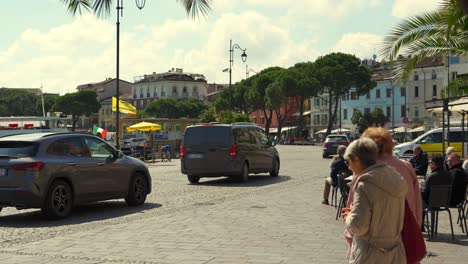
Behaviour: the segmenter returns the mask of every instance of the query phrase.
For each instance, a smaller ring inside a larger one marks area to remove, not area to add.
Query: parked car
[[[250,173],[262,173],[267,172],[273,177],[278,176],[280,167],[280,160],[278,152],[274,146],[269,140],[262,128],[255,125],[246,123],[222,124],[210,124],[195,125],[187,127],[184,134],[182,144],[180,148],[181,172],[187,176],[190,183],[198,183],[201,177],[217,177],[221,176],[236,177],[243,181],[247,181]]]
[[[350,142],[350,141],[347,135],[343,134],[332,134],[327,136],[323,144],[323,149],[322,156],[323,158],[327,158],[331,155],[336,155],[337,149],[339,145],[343,145],[348,146]]]
[[[93,135],[77,133],[35,133],[33,134],[13,135],[0,138],[0,210],[4,207],[14,207],[18,209],[33,208],[41,208],[43,214],[50,219],[57,219],[66,217],[75,205],[103,200],[124,198],[128,205],[134,206],[143,204],[151,190],[151,177],[146,165],[139,160],[124,155],[103,140]]]

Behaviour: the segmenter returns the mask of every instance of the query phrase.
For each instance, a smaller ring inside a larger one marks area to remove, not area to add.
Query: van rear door
[[[225,171],[229,161],[229,150],[232,141],[231,130],[230,126],[216,126],[212,125],[210,126],[200,126],[190,127],[186,129],[183,142],[182,143],[185,149],[185,156],[184,161],[185,169],[190,170],[202,170],[208,173],[212,172]]]

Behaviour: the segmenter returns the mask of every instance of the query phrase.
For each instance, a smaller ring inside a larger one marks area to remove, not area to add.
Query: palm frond
[[[186,10],[187,14],[191,14],[192,18],[196,18],[199,15],[207,16],[208,14],[211,10],[211,6],[212,0],[176,0],[182,2],[182,4]]]
[[[91,5],[90,0],[61,0],[61,2],[67,6],[67,11],[73,15],[74,15],[78,12],[81,16],[82,12],[82,9],[85,9],[87,11],[89,11],[91,9]]]
[[[110,15],[111,8],[113,0],[94,0],[93,5],[93,10],[96,15],[101,18],[106,17]],[[118,1],[122,1],[120,0],[115,0]]]

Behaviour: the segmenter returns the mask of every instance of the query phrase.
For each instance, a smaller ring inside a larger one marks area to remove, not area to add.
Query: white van
[[[396,145],[393,149],[393,154],[399,158],[406,155],[413,155],[413,147],[420,146],[423,151],[429,155],[433,153],[443,153],[442,134],[442,128],[438,128],[429,131],[420,136],[411,142],[404,143]],[[450,130],[449,138],[450,146],[454,147],[456,153],[461,155],[462,151],[462,142],[468,142],[468,131],[465,129],[465,136],[463,136],[463,132],[461,127],[451,127]],[[449,145],[447,141],[445,145],[446,149]],[[448,130],[446,127],[446,132]]]

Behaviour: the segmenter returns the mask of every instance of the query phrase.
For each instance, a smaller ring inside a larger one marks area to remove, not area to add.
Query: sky
[[[290,67],[299,62],[314,61],[317,57],[333,52],[343,52],[353,54],[361,59],[370,58],[380,50],[384,36],[402,19],[422,12],[435,10],[440,3],[436,0],[237,0],[212,0],[212,10],[207,16],[194,19],[187,15],[180,2],[176,0],[155,1],[147,0],[143,10],[137,8],[134,0],[124,0],[124,12],[120,20],[120,78],[133,83],[135,77],[146,74],[166,72],[173,68],[181,68],[186,72],[204,74],[209,83],[229,83],[229,75],[222,70],[229,67],[229,40],[247,50],[247,60],[243,64],[240,51],[235,48],[232,75],[232,83],[245,79],[247,67],[251,75],[271,66]],[[17,88],[43,88],[43,92],[62,94],[76,92],[76,87],[81,84],[99,82],[116,76],[116,18],[115,7],[108,17],[100,19],[86,12],[75,16],[68,13],[61,0],[15,0],[2,2],[0,8],[0,87]]]

